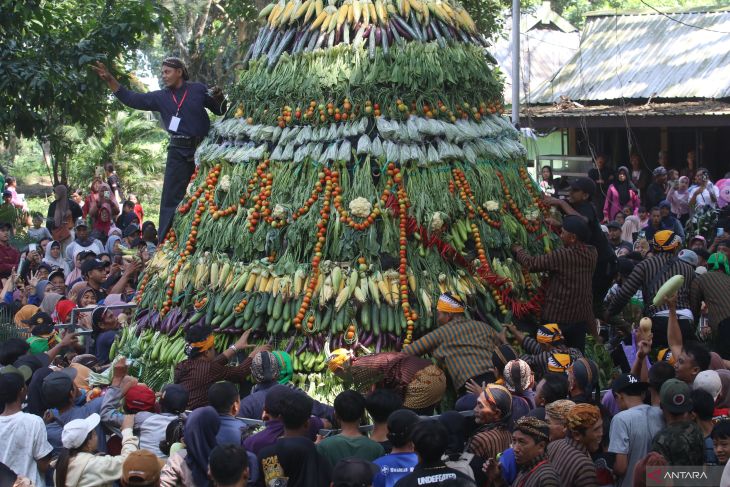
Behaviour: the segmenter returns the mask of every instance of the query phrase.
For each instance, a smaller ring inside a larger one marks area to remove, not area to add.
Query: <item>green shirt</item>
[[[704,438],[701,431],[694,421],[684,421],[682,422],[674,423],[667,426],[656,435],[653,441],[651,450],[662,454],[670,466],[700,466],[704,464]]]
[[[330,464],[334,467],[339,460],[353,457],[365,460],[371,462],[385,454],[383,447],[378,443],[365,436],[353,437],[344,436],[340,434],[322,440],[317,446],[318,452],[328,460]]]

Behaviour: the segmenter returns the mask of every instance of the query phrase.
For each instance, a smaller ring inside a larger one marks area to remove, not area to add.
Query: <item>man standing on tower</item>
[[[210,126],[210,121],[205,108],[217,115],[225,114],[226,106],[224,95],[218,87],[214,87],[210,90],[202,83],[190,82],[186,65],[180,58],[168,57],[162,63],[161,75],[165,88],[147,93],[138,93],[130,90],[120,84],[103,63],[98,62],[92,68],[107,84],[119,101],[132,108],[159,112],[165,127],[170,135],[160,208],[159,235],[164,238],[171,226],[175,210],[185,194],[186,189],[194,170],[194,156],[196,148],[207,134]]]

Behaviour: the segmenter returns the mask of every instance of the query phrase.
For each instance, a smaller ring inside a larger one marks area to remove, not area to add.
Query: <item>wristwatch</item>
[[[234,343],[233,345],[231,345],[228,349],[228,350],[232,350],[235,354],[236,352],[237,354],[238,350]]]

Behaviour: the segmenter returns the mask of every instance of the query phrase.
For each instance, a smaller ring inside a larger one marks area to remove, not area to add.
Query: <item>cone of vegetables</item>
[[[228,114],[215,124],[195,155],[199,163],[166,241],[147,267],[139,287],[137,329],[179,338],[183,327],[206,322],[215,328],[222,347],[245,330],[254,329],[254,336],[292,352],[295,371],[305,373],[324,370],[323,346],[396,350],[432,330],[438,294],[448,291],[469,303],[472,316],[497,326],[507,312],[522,317],[539,312],[542,276],[529,274],[510,257],[510,245],[518,243],[533,253],[549,252],[558,239],[545,226],[540,192],[524,168],[526,153],[502,109],[500,73],[484,50],[486,43],[467,11],[455,0],[278,0],[261,11],[261,27],[246,56],[246,67],[230,93],[233,102]],[[181,358],[178,338],[156,354],[172,364]]]

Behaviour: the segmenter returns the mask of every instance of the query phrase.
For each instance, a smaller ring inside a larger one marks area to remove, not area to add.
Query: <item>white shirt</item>
[[[105,252],[103,245],[98,239],[94,239],[90,245],[85,247],[74,241],[66,247],[66,257],[69,262],[74,263],[76,257],[80,252],[85,251],[93,251],[97,256],[100,254]]]
[[[17,474],[29,478],[35,486],[43,487],[46,485],[43,477],[38,470],[36,461],[45,458],[53,449],[47,438],[46,428],[42,419],[38,416],[22,412],[7,416],[0,416],[0,436],[5,447],[0,448],[0,461],[11,469]]]
[[[705,188],[701,193],[697,195],[695,202],[695,207],[708,206],[714,208],[718,207],[717,206],[717,200],[719,197],[719,189],[715,185],[710,182],[708,182]],[[696,185],[692,185],[689,189],[690,200],[700,186]],[[714,202],[711,195],[714,195]]]

